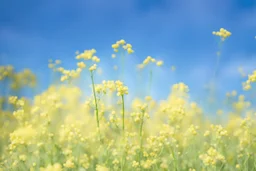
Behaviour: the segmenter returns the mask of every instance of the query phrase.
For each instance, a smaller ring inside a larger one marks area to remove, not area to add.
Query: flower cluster
[[[154,58],[150,56],[147,56],[142,63],[137,66],[140,70],[141,69],[145,67],[151,63],[155,63],[157,67],[158,65],[159,67],[163,65],[164,62],[161,60],[158,61]]]
[[[62,68],[58,68],[58,71],[62,73],[62,75],[60,79],[62,82],[67,81],[67,80],[70,81],[73,79],[77,78],[79,77],[82,70],[81,68],[77,68],[76,70],[66,70]]]
[[[98,58],[95,56],[93,55],[97,52],[96,51],[95,49],[90,49],[92,50],[86,50],[82,53],[78,54],[76,57],[77,60],[83,59],[84,60],[93,60],[93,58],[95,62],[100,62],[99,61]],[[96,61],[95,60],[96,58]]]
[[[218,31],[213,31],[212,34],[218,36],[220,36],[223,41],[230,36],[231,36],[231,32],[230,32],[223,28],[219,28],[221,29]]]
[[[247,78],[246,82],[243,83],[243,86],[244,90],[250,90],[251,88],[251,83],[252,83],[256,82],[256,70],[254,71],[253,72],[253,73],[248,75],[248,80]]]
[[[203,154],[198,157],[203,161],[204,165],[208,166],[210,165],[215,166],[218,161],[223,162],[225,162],[225,160],[224,156],[219,153],[218,152],[217,150],[212,147],[210,148],[209,148],[206,154]]]
[[[121,81],[117,81],[115,82],[117,91],[117,96],[122,96],[126,94],[127,96],[128,92],[128,88],[129,87],[125,86],[124,85]]]
[[[116,43],[112,45],[112,47],[114,50],[114,52],[118,52],[118,50],[120,47],[127,51],[128,54],[130,54],[134,53],[134,50],[132,49],[132,45],[128,43],[126,43],[126,41],[122,39],[116,42]],[[113,53],[112,57],[115,58],[115,56]]]

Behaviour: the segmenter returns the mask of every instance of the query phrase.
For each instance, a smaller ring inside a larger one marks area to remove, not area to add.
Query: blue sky
[[[0,1],[0,64],[13,64],[17,69],[30,68],[38,75],[42,90],[46,88],[50,82],[49,76],[50,72],[47,67],[48,59],[62,59],[64,67],[75,67],[74,54],[76,50],[81,50],[96,48],[97,54],[102,60],[101,66],[104,70],[105,75],[110,76],[116,74],[112,69],[113,62],[110,57],[112,53],[111,44],[120,39],[124,39],[132,44],[136,53],[129,57],[129,64],[138,64],[148,55],[164,60],[164,67],[155,71],[153,95],[159,98],[165,98],[172,84],[181,81],[189,84],[192,94],[201,93],[203,85],[209,82],[213,75],[213,71],[216,63],[216,53],[219,39],[211,35],[212,31],[216,31],[223,27],[232,32],[232,36],[225,41],[223,49],[218,80],[220,92],[241,88],[237,67],[242,65],[248,73],[256,66],[256,42],[255,38],[256,32],[256,0],[250,0],[168,0],[128,0],[124,1],[118,0],[77,0],[73,1],[53,0],[38,1],[28,0],[20,1],[16,0]],[[134,72],[127,72],[126,79],[127,84],[133,87],[139,86],[134,83]],[[175,65],[178,70],[173,74],[170,69],[171,65]]]

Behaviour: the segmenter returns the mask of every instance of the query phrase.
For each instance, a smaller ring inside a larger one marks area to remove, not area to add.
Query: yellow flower
[[[109,171],[109,168],[106,167],[101,165],[97,165],[96,167],[96,171]]]
[[[145,99],[147,101],[151,101],[152,99],[152,97],[150,96],[146,96]]]
[[[86,64],[83,62],[78,62],[77,65],[80,69],[81,67],[81,69],[86,67]]]
[[[139,162],[135,161],[132,162],[132,167],[137,168],[139,166]]]
[[[126,43],[125,40],[121,39],[118,43],[118,44],[123,45]]]
[[[225,160],[224,156],[218,153],[217,150],[212,147],[210,147],[207,152],[208,153],[199,156],[199,157],[203,162],[206,166],[213,165],[214,165],[218,162],[217,161],[225,162]]]
[[[94,49],[90,49],[92,50],[86,50],[82,53],[77,55],[76,58],[77,59],[79,59],[90,60],[95,53],[96,53],[96,50]]]
[[[231,36],[231,32],[230,32],[223,28],[220,28],[220,30],[216,32],[215,31],[211,33],[214,35],[219,36],[220,36],[223,41],[228,37]]]
[[[97,65],[95,64],[94,64],[88,69],[91,71],[93,71],[97,69]]]
[[[36,130],[32,128],[32,125],[27,125],[29,126],[19,128],[14,131],[14,132],[10,134],[10,139],[12,143],[17,144],[30,144],[33,140],[37,134]]]
[[[40,168],[40,171],[62,171],[62,166],[58,163],[53,164],[55,165],[49,165],[45,168]]]
[[[10,96],[8,99],[9,103],[11,104],[15,104],[17,102],[18,98],[17,96]]]
[[[157,61],[153,58],[151,58],[151,62],[153,63]]]
[[[119,44],[113,44],[112,47],[114,49],[118,49],[119,48]]]
[[[64,164],[63,163],[64,167],[69,168],[74,168],[75,166],[75,165],[72,160],[68,159],[70,160],[67,160]]]
[[[126,48],[128,49],[133,47],[132,46],[131,44],[126,44]]]
[[[206,131],[205,131],[204,135],[205,137],[209,135],[210,133],[210,131],[208,130]]]
[[[100,60],[97,56],[93,56],[92,59],[92,61],[97,62],[97,63],[101,61]]]
[[[153,58],[151,56],[147,56],[145,60],[143,61],[143,65],[147,65],[148,63],[152,61]]]
[[[116,81],[117,95],[117,96],[121,96],[125,94],[128,94],[128,87],[123,85],[124,84],[120,81]]]
[[[68,76],[66,75],[61,76],[61,80],[60,78],[61,82],[67,81],[65,80],[68,80]]]
[[[157,61],[156,65],[158,66],[162,66],[163,65],[163,61]]]
[[[134,52],[131,48],[128,48],[127,50],[128,54],[130,54]]]

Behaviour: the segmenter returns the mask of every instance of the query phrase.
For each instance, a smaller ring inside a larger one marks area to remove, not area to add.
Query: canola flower
[[[254,70],[253,73],[248,75],[248,79],[244,82],[241,84],[243,85],[243,89],[246,90],[246,91],[251,89],[251,84],[255,82],[256,82],[256,70]]]
[[[219,28],[221,29],[218,31],[213,31],[212,34],[220,37],[222,41],[223,41],[229,37],[231,36],[231,32],[230,32],[227,30],[223,28]]]
[[[118,41],[114,44],[112,44],[112,49],[113,47],[114,52],[119,52],[119,48],[121,48],[127,52],[129,54],[135,53],[134,52],[133,48],[132,50],[132,45],[128,43],[126,43],[126,41],[122,39]],[[113,56],[115,56],[114,53],[112,56],[113,58],[116,58],[114,57]]]
[[[122,68],[121,73],[121,79],[124,79],[125,67],[125,62],[127,55],[130,55],[134,53],[134,52],[133,48],[131,44],[126,42],[124,39],[120,39],[122,40],[116,41],[116,43],[112,44],[112,48],[114,51],[114,53],[110,56],[114,59],[117,58],[118,55],[120,55],[121,67]],[[118,66],[116,65],[114,65],[113,69],[116,70],[118,70]]]
[[[219,122],[208,118],[204,109],[200,104],[191,100],[189,96],[190,92],[189,86],[182,82],[170,85],[170,91],[166,99],[158,101],[149,93],[145,96],[132,99],[126,98],[132,92],[123,80],[103,80],[99,82],[95,73],[100,66],[101,59],[96,56],[96,49],[82,51],[82,53],[76,52],[75,69],[66,69],[59,66],[63,63],[59,60],[50,61],[49,66],[54,72],[59,74],[60,84],[52,84],[44,91],[29,98],[21,97],[17,92],[0,98],[1,107],[0,112],[0,170],[61,171],[76,170],[80,171],[89,170],[103,171],[136,170],[178,170],[182,171],[215,170],[255,170],[256,156],[254,152],[256,148],[256,112],[253,106],[253,102],[244,95],[235,90],[227,93],[227,103],[224,109],[219,108],[215,110],[218,118],[223,118]],[[1,83],[10,80],[10,88],[17,88],[16,92],[23,87],[32,87],[36,82],[36,76],[28,69],[16,73],[14,66],[0,66],[0,77]],[[132,45],[120,40],[111,46],[117,52],[124,50],[127,54],[134,53]],[[160,67],[164,65],[162,61],[149,56],[139,65],[140,70],[150,66]],[[247,86],[246,90],[254,89],[250,85],[256,81],[255,71],[247,77],[243,85]],[[83,80],[91,77],[88,87],[80,87],[76,85],[74,79]],[[216,35],[226,39],[232,34],[222,28]],[[84,89],[91,88],[91,94],[85,97],[83,93]],[[118,58],[116,53],[111,58]],[[63,82],[68,81],[68,85]]]
[[[217,62],[214,75],[214,79],[216,78],[218,69],[219,69],[219,66],[221,54],[223,42],[229,37],[233,34],[227,30],[223,28],[219,28],[221,29],[218,31],[213,31],[212,34],[216,36],[218,36],[222,39],[221,40],[219,43],[219,49],[216,54],[217,54]],[[213,89],[212,91],[214,91]]]
[[[216,165],[217,162],[225,162],[225,159],[223,155],[219,154],[216,150],[217,149],[215,149],[211,147],[211,148],[208,149],[206,154],[203,154],[198,157],[202,160],[203,160],[204,165],[208,166],[211,165]]]

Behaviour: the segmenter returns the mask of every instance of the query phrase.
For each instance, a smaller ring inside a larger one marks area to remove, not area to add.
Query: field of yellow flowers
[[[19,97],[19,92],[23,87],[36,87],[36,76],[29,70],[18,72],[11,66],[0,66],[0,80],[4,88],[14,91],[18,96],[5,94],[0,100],[0,171],[7,171],[66,171],[83,171],[87,170],[106,171],[148,170],[193,171],[247,170],[249,171],[256,170],[256,134],[255,111],[249,108],[251,103],[245,100],[245,95],[238,95],[235,91],[229,94],[228,98],[231,112],[226,113],[219,109],[217,118],[225,117],[224,122],[216,121],[208,118],[203,109],[195,102],[189,100],[189,87],[183,83],[179,83],[172,85],[170,94],[166,100],[156,101],[150,94],[154,67],[161,67],[165,62],[149,56],[137,67],[141,70],[150,66],[148,85],[149,92],[148,96],[136,98],[129,102],[126,99],[129,89],[122,80],[104,80],[100,83],[94,81],[97,76],[97,65],[100,61],[94,48],[81,53],[77,52],[77,68],[73,70],[68,70],[60,66],[62,61],[50,61],[49,66],[58,76],[62,84],[53,84],[41,94],[36,94],[31,98]],[[121,40],[112,45],[114,51],[112,58],[124,58],[128,55],[134,53],[132,45]],[[91,84],[86,88],[91,89],[91,96],[83,99],[83,90],[72,83],[77,79],[81,79],[82,71],[89,76]],[[219,36],[222,44],[232,33],[222,28],[218,32],[213,32],[213,36]],[[251,83],[256,82],[256,70],[242,84],[245,90],[251,90]]]

